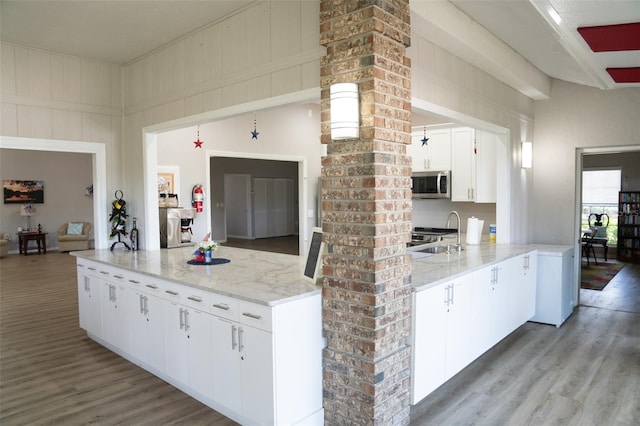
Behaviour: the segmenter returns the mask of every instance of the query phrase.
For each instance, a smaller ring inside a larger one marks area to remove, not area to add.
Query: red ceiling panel
[[[607,71],[616,83],[640,83],[640,67],[632,67],[628,68],[606,68]]]
[[[617,51],[640,50],[640,23],[627,23],[625,24],[610,25],[587,27],[579,27],[578,31],[594,52]]]

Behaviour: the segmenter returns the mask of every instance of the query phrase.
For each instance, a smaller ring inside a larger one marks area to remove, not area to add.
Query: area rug
[[[589,266],[583,266],[581,269],[581,288],[602,291],[610,281],[625,265],[621,263],[607,263],[599,262],[597,266],[593,263]]]

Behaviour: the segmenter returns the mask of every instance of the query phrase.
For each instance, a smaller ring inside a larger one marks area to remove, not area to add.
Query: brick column
[[[410,141],[411,117],[410,60],[405,56],[410,37],[410,14],[408,0],[321,0],[320,41],[327,48],[327,55],[321,59],[322,117],[322,142],[327,144],[328,155],[322,159],[322,208],[323,238],[330,248],[323,264],[323,325],[328,344],[324,354],[324,395],[325,423],[329,425],[380,425],[409,423],[410,349],[407,344],[411,320],[411,257],[406,254],[406,242],[410,240],[412,207],[410,187],[411,161],[404,148]],[[360,99],[360,139],[331,141],[329,91],[331,84],[340,82],[358,83]]]

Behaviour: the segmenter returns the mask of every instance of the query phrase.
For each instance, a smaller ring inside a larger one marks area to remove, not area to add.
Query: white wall
[[[316,208],[317,180],[320,175],[322,148],[320,141],[319,104],[298,104],[256,112],[258,139],[252,139],[254,114],[244,114],[234,117],[200,125],[200,140],[204,141],[202,149],[194,147],[197,129],[193,126],[178,130],[158,134],[158,164],[180,166],[180,173],[182,205],[186,207],[193,186],[197,183],[204,184],[206,177],[205,171],[208,163],[208,151],[235,153],[240,155],[255,154],[256,158],[267,157],[300,157],[306,159],[308,177],[307,184],[307,199],[308,209]],[[202,217],[198,217],[194,226],[194,235],[204,235],[207,231],[205,222]],[[309,230],[315,225],[315,218],[302,217],[306,221]]]
[[[506,174],[499,185],[504,184],[504,179],[508,180],[508,225],[510,229],[510,242],[525,243],[530,239],[526,231],[530,222],[528,199],[527,194],[532,189],[531,172],[520,168],[521,141],[532,140],[533,134],[533,100],[493,77],[437,46],[414,32],[408,54],[412,61],[412,97],[438,107],[432,113],[445,109],[454,112],[456,122],[491,132],[503,132],[508,128],[511,140],[507,157]],[[466,121],[461,121],[459,117],[465,117]]]
[[[583,159],[583,171],[591,168],[595,169],[602,168],[621,168],[621,190],[626,191],[633,191],[640,190],[640,150],[635,152],[604,154],[585,155]]]
[[[574,244],[577,238],[574,231],[574,226],[576,195],[575,185],[576,167],[576,150],[580,148],[635,146],[640,150],[640,122],[639,118],[640,104],[640,89],[632,88],[604,91],[561,81],[553,80],[551,99],[535,102],[535,121],[533,147],[534,162],[533,167],[533,190],[530,202],[533,220],[529,228],[530,239],[535,243],[562,244]]]
[[[201,123],[201,134],[206,138],[205,124],[198,116],[209,112],[318,87],[320,79],[319,59],[326,51],[319,44],[319,1],[265,1],[176,41],[170,45],[125,67],[125,87],[126,99],[125,112],[124,173],[127,184],[126,191],[136,199],[144,199],[143,152],[143,129],[151,126],[162,131],[174,129],[171,123],[183,118],[190,125]],[[256,145],[255,152],[270,152],[270,148]],[[239,127],[246,132],[252,129],[252,121]],[[199,177],[194,177],[194,181],[204,181]],[[134,212],[141,218],[143,212]],[[240,148],[230,142],[232,148]]]

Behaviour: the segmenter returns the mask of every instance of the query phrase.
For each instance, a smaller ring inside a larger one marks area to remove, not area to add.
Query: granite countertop
[[[297,298],[306,297],[319,293],[322,288],[303,278],[304,256],[299,256],[226,247],[219,247],[214,253],[214,257],[230,259],[230,263],[215,265],[193,265],[187,264],[195,250],[194,246],[150,251],[129,251],[120,249],[110,250],[92,250],[72,252],[72,255],[185,285],[256,303],[272,306]]]
[[[213,257],[230,259],[230,263],[215,265],[187,265],[195,247],[186,247],[153,251],[95,250],[71,252],[76,256],[185,285],[265,305],[274,306],[292,299],[309,296],[320,292],[322,287],[303,279],[304,256],[298,256],[226,247],[218,247]],[[555,253],[572,248],[567,246],[497,244],[493,242],[484,241],[477,245],[463,244],[464,249],[461,253],[454,250],[449,254],[443,253],[413,260],[412,279],[413,291],[421,291],[445,281],[481,268],[536,249],[542,252]]]
[[[420,259],[414,259],[412,271],[412,285],[414,291],[421,291],[447,280],[472,272],[481,268],[536,249],[536,245],[497,244],[493,242],[482,242],[478,245],[466,245],[462,239],[464,251],[458,252],[453,248],[450,254],[443,253]]]

